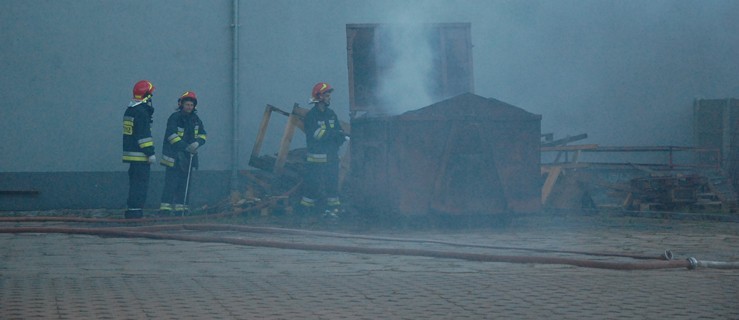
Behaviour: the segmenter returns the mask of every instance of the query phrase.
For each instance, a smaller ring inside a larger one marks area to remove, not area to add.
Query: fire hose
[[[305,230],[268,227],[241,226],[237,225],[212,224],[186,224],[182,225],[162,225],[146,227],[138,227],[137,230],[158,231],[164,231],[178,229],[201,231],[231,231],[276,234],[283,234],[302,235],[323,237],[342,238],[396,242],[438,244],[456,247],[465,247],[487,249],[524,251],[552,253],[559,253],[613,257],[620,257],[649,260],[653,259],[662,260],[673,260],[673,253],[669,250],[665,250],[660,256],[651,256],[604,252],[597,252],[566,250],[533,248],[523,247],[499,246],[464,243],[425,239],[401,238],[391,237],[369,236]]]
[[[76,234],[100,236],[132,238],[141,238],[198,242],[222,243],[247,246],[314,251],[393,255],[414,256],[455,259],[483,262],[530,263],[571,265],[581,267],[618,270],[645,270],[679,268],[695,269],[702,268],[739,269],[739,262],[702,261],[692,257],[686,260],[675,260],[640,262],[619,262],[597,261],[556,257],[496,255],[481,253],[470,253],[449,251],[414,249],[392,248],[380,248],[324,244],[295,243],[266,240],[173,234],[146,231],[118,230],[111,228],[75,228],[53,227],[14,227],[12,228],[0,228],[0,233],[49,233]]]
[[[459,247],[506,250],[541,252],[548,253],[561,253],[610,257],[620,257],[649,260],[653,259],[664,260],[673,260],[673,253],[669,250],[665,250],[660,256],[651,256],[603,252],[596,252],[550,249],[504,246],[498,246],[462,243],[425,239],[400,238],[343,234],[339,233],[279,228],[267,227],[242,226],[218,224],[179,224],[175,225],[158,225],[142,226],[120,229],[121,230],[154,232],[159,231],[183,230],[210,231],[233,231],[259,233],[286,234],[326,237],[386,241],[438,244]],[[0,217],[0,222],[46,222],[51,221],[60,222],[89,222],[93,223],[108,222],[126,222],[131,220],[64,217]],[[150,221],[158,221],[181,220],[182,216],[163,219],[142,219]],[[221,214],[209,216],[222,216]]]
[[[467,244],[452,242],[422,239],[398,238],[367,236],[278,228],[205,224],[181,225],[158,225],[118,228],[79,228],[57,227],[22,227],[0,228],[0,233],[53,233],[132,238],[141,238],[198,242],[222,243],[247,246],[316,251],[415,256],[468,260],[469,261],[492,262],[554,264],[562,264],[582,267],[621,270],[642,270],[676,268],[686,268],[691,269],[702,268],[739,269],[739,262],[704,261],[691,257],[686,260],[673,260],[672,252],[668,250],[658,257],[610,253],[604,253],[563,250],[528,248]],[[626,257],[636,259],[657,259],[649,262],[608,262],[556,257],[499,255],[433,250],[385,248],[281,242],[278,241],[160,233],[177,229],[200,231],[233,231],[263,233],[294,234],[328,237],[389,241],[429,243],[461,247],[466,247],[558,253],[565,253],[600,256]],[[103,223],[138,223],[170,221],[174,220],[181,221],[193,219],[215,218],[235,215],[240,212],[224,212],[219,214],[158,218],[136,219],[115,219],[72,217],[0,217],[0,222],[70,222]],[[246,212],[258,210],[269,206],[270,202],[261,202],[241,211]],[[289,195],[299,188],[299,183],[284,194]]]

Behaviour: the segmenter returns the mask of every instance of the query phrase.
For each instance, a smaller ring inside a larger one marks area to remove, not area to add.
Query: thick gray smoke
[[[431,80],[431,74],[433,70],[434,55],[429,38],[431,29],[423,24],[402,24],[386,25],[379,28],[376,35],[375,44],[382,44],[378,51],[378,68],[382,70],[378,80],[378,96],[381,108],[390,115],[398,114],[434,103],[430,90]]]

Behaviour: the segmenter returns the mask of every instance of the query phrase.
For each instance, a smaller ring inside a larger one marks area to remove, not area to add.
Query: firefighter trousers
[[[167,167],[165,173],[165,182],[161,200],[162,203],[179,204],[184,204],[185,194],[187,183],[187,172],[184,172],[177,164],[173,167]]]
[[[338,181],[339,165],[338,161],[331,161],[327,162],[321,163],[308,162],[306,165],[306,172],[303,185],[303,195],[308,198],[315,200],[331,198],[338,199]]]
[[[129,184],[129,189],[127,203],[128,209],[143,209],[146,202],[147,197],[150,173],[150,164],[147,162],[131,162],[128,170]]]

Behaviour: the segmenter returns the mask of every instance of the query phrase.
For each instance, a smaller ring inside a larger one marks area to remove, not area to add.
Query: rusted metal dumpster
[[[361,117],[352,119],[351,171],[349,180],[352,202],[359,210],[412,215],[433,213],[456,214],[488,214],[534,212],[540,210],[540,131],[541,117],[501,101],[465,93],[431,105],[395,116],[381,117]]]

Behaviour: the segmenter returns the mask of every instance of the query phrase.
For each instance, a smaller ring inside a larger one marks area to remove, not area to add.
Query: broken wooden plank
[[[546,204],[546,202],[559,176],[562,171],[562,166],[554,166],[549,168],[547,177],[545,181],[543,188],[542,186],[541,201],[542,205]]]
[[[588,137],[587,134],[578,134],[580,135],[572,136],[573,137],[568,136],[564,138],[546,142],[542,143],[541,144],[542,147],[549,147],[560,146],[568,144],[568,143],[577,141],[585,139]]]
[[[290,144],[294,135],[296,127],[300,127],[304,132],[303,125],[303,116],[300,116],[296,110],[300,108],[296,102],[293,108],[293,112],[289,115],[288,122],[286,126],[280,143],[280,147],[278,153],[273,172],[278,175],[282,173],[284,166],[289,150]]]

